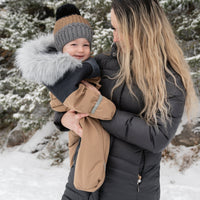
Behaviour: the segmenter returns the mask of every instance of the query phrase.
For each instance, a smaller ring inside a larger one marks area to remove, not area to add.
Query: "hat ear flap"
[[[57,9],[56,14],[56,21],[62,18],[68,16],[73,15],[77,14],[75,15],[80,15],[80,11],[79,10],[75,5],[71,4],[66,4],[62,6]]]

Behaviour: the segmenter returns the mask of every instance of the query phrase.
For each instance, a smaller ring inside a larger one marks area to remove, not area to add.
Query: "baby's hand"
[[[64,114],[61,120],[62,125],[71,130],[81,137],[82,137],[83,132],[82,127],[81,128],[79,121],[80,123],[80,119],[88,116],[88,114],[77,113],[73,110],[70,110]]]

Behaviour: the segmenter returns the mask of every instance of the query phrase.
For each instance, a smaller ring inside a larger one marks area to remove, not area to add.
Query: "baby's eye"
[[[76,46],[77,44],[76,43],[72,43],[71,46]]]
[[[84,44],[84,46],[88,47],[90,45],[88,44]]]

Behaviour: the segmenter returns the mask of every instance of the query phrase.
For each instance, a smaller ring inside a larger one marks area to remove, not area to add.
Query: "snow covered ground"
[[[175,166],[171,166],[170,163],[162,163],[161,166],[161,200],[200,200],[200,161],[199,161],[192,166],[183,173],[179,172],[179,171]]]
[[[51,166],[52,160],[41,160],[37,158],[37,154],[32,154],[30,153],[46,136],[51,135],[55,127],[52,122],[49,122],[36,132],[34,136],[26,143],[20,146],[13,148],[8,148],[3,151],[3,153],[0,152],[0,200],[60,200],[65,188],[69,171],[69,159],[67,159],[59,166]],[[176,157],[180,164],[175,166],[174,161],[170,161],[161,162],[161,200],[200,200],[200,160],[195,162],[187,169],[182,172],[179,171],[183,156],[188,155],[190,156],[190,149],[183,146],[176,149]],[[66,132],[61,138],[61,141],[68,140]],[[176,132],[180,133],[182,129],[181,124]],[[183,116],[182,124],[186,123],[186,118]]]
[[[64,189],[67,178],[68,171],[69,171],[67,162],[61,167],[50,167],[49,162],[45,160],[41,160],[37,159],[35,155],[28,153],[16,151],[7,151],[0,155],[0,200],[60,200]]]
[[[50,166],[50,161],[46,160],[40,160],[36,158],[36,154],[31,154],[26,152],[22,152],[21,150],[15,148],[13,149],[9,149],[0,154],[0,200],[60,200],[65,187],[66,182],[69,171],[69,159],[65,160],[62,166]],[[200,161],[199,161],[183,173],[180,173],[176,167],[170,165],[170,162],[162,163],[161,168],[161,200],[200,200]]]
[[[52,135],[55,129],[55,127],[52,122],[48,122],[42,129],[38,130],[30,140],[26,143],[20,146],[13,148],[8,148],[1,153],[0,154],[0,200],[60,200],[62,195],[63,194],[69,171],[69,160],[64,161],[62,166],[51,166],[53,160],[42,160],[37,158],[37,154],[31,154],[31,151],[34,151],[36,147],[39,149],[41,141],[43,141],[45,137]],[[65,134],[66,138],[62,138],[62,142],[63,141],[67,140],[67,134]]]

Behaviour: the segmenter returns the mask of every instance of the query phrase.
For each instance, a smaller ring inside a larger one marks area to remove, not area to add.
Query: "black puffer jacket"
[[[166,129],[161,122],[158,123],[158,127],[150,126],[142,119],[138,117],[138,115],[144,106],[143,97],[140,91],[136,85],[133,85],[133,89],[138,99],[131,97],[128,90],[127,86],[123,85],[115,90],[112,99],[118,109],[114,117],[111,121],[102,121],[102,125],[111,134],[111,145],[108,163],[107,164],[107,174],[106,179],[99,193],[99,200],[158,200],[160,197],[160,188],[159,177],[161,152],[169,143],[173,137],[181,120],[184,108],[185,100],[183,85],[179,76],[172,70],[170,71],[175,75],[178,86],[183,89],[182,91],[175,86],[173,79],[170,75],[166,73],[167,83],[168,100],[170,104],[170,113],[172,121],[168,123]],[[108,76],[113,77],[119,69],[119,66],[116,57],[116,49],[114,48],[111,56],[104,55],[100,55],[95,58],[101,69],[102,75],[102,85],[101,92],[103,96],[110,98],[111,91],[115,82],[114,80],[108,78]],[[141,184],[137,184],[139,173],[142,177]]]
[[[72,167],[62,200],[72,199],[75,200],[79,199],[82,200],[160,200],[160,187],[159,178],[161,154],[162,150],[167,146],[173,137],[181,120],[184,108],[185,100],[184,88],[180,77],[171,68],[171,72],[175,75],[178,87],[176,87],[173,79],[170,75],[166,73],[167,80],[166,83],[167,84],[168,100],[170,104],[171,125],[169,122],[166,127],[160,122],[158,122],[158,127],[150,126],[142,119],[137,116],[144,107],[143,95],[136,85],[133,85],[133,90],[139,100],[131,96],[126,85],[122,85],[114,91],[112,100],[118,108],[114,117],[111,121],[101,121],[102,125],[111,135],[111,143],[109,156],[107,165],[106,178],[102,187],[96,193],[89,193],[76,190],[73,185],[73,179],[74,167]],[[116,81],[108,78],[108,76],[113,77],[118,72],[119,68],[116,56],[116,48],[113,48],[111,55],[100,55],[96,56],[96,60],[101,69],[102,80],[101,82],[102,86],[101,91],[102,95],[110,99],[111,95],[111,91]],[[140,174],[142,178],[141,183],[138,185],[138,174]]]

